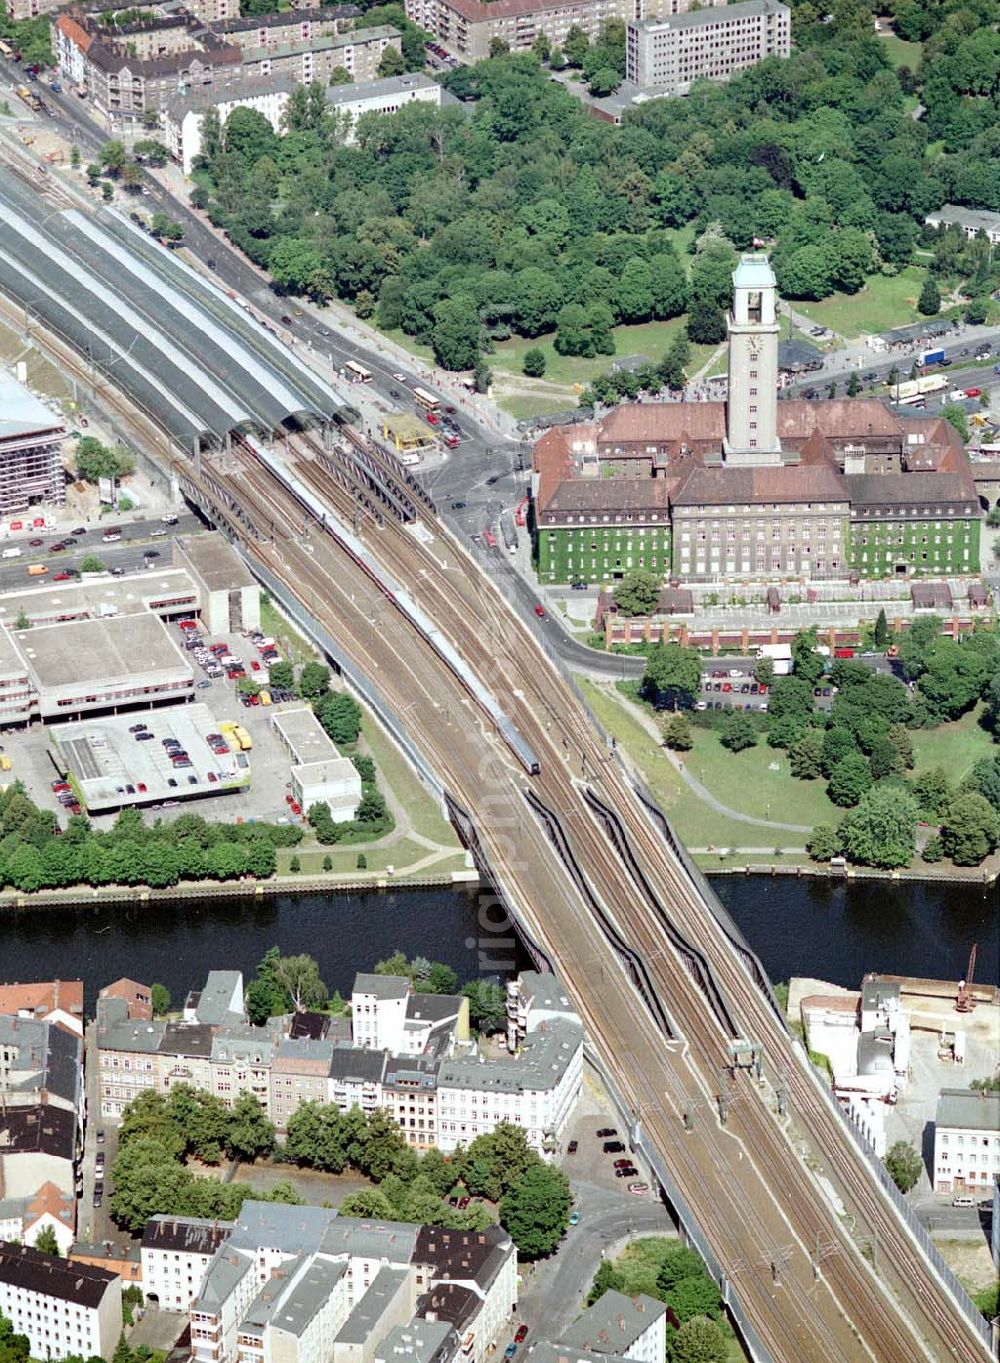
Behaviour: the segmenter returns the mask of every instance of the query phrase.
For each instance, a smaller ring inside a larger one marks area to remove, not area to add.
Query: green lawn
[[[283,848],[277,850],[277,869],[280,874],[289,874],[291,857],[298,855],[301,873],[305,875],[320,874],[323,870],[323,863],[326,856],[330,856],[333,872],[345,873],[356,870],[359,852],[364,854],[367,861],[367,869],[373,871],[383,871],[389,864],[402,873],[407,867],[428,855],[427,849],[407,839],[403,839],[383,848],[366,849],[355,845],[343,847],[310,845],[293,849]]]
[[[786,752],[768,747],[762,736],[755,747],[734,755],[722,746],[718,734],[710,730],[693,728],[695,747],[685,756],[688,768],[716,798],[729,807],[757,818],[812,827],[819,823],[837,823],[844,813],[826,797],[824,779],[808,781],[793,779],[789,771],[789,760]],[[767,831],[760,828],[752,839],[746,834],[754,831],[748,826],[741,841],[749,845],[764,845],[768,838],[759,836]]]
[[[957,721],[932,729],[912,732],[916,774],[940,765],[945,770],[951,783],[956,785],[980,757],[1000,755],[1000,749],[977,721],[983,707],[979,707]]]
[[[895,276],[873,275],[862,290],[852,296],[838,292],[819,302],[795,302],[793,307],[819,325],[823,325],[848,338],[855,338],[867,333],[876,333],[919,320],[915,305],[927,271],[911,265]]]
[[[296,664],[303,664],[317,659],[317,652],[288,621],[286,617],[278,611],[274,603],[262,593],[260,608],[260,627],[265,634],[279,640],[285,647],[289,660]]]
[[[887,56],[895,69],[905,65],[915,72],[919,65],[923,52],[923,44],[919,42],[910,42],[901,38],[894,33],[882,35],[880,39]]]
[[[452,827],[442,814],[434,797],[418,779],[410,766],[389,737],[366,711],[363,721],[362,733],[376,765],[381,786],[388,788],[405,811],[415,833],[447,846],[459,847],[458,839]]]
[[[614,736],[639,769],[658,803],[668,817],[681,840],[689,847],[726,846],[766,846],[770,840],[767,830],[719,814],[694,797],[661,748],[639,723],[628,714],[605,690],[586,679],[578,677],[578,681],[588,703],[605,730]],[[775,842],[776,847],[782,839],[777,834]],[[784,836],[793,840],[797,834]]]

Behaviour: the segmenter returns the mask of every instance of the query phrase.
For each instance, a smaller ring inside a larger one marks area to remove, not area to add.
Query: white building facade
[[[121,1277],[92,1265],[58,1259],[31,1248],[0,1243],[0,1314],[12,1322],[14,1333],[27,1336],[33,1359],[59,1360],[76,1354],[86,1358],[98,1355],[110,1360],[122,1328]]]
[[[939,1096],[935,1122],[933,1187],[936,1192],[978,1195],[984,1197],[992,1194],[993,1183],[1000,1173],[1000,1093],[965,1089],[943,1089]]]

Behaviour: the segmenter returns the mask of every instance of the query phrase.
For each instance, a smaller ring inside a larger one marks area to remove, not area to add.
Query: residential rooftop
[[[447,1087],[516,1093],[533,1089],[548,1090],[572,1061],[582,1043],[583,1029],[579,1023],[561,1017],[545,1023],[526,1037],[518,1054],[508,1059],[483,1062],[475,1058],[452,1058],[442,1062],[438,1077],[439,1088]]]
[[[61,1299],[75,1306],[93,1309],[98,1307],[110,1285],[118,1280],[117,1274],[93,1265],[80,1262],[69,1262],[29,1247],[0,1242],[0,1281],[10,1287]]]
[[[1000,1133],[1000,1092],[995,1091],[945,1088],[939,1094],[935,1123],[937,1127],[969,1129]]]
[[[370,1285],[357,1302],[336,1336],[335,1344],[364,1345],[372,1336],[400,1291],[408,1281],[409,1273],[407,1268],[383,1266],[379,1270]]]
[[[411,983],[408,977],[359,972],[355,977],[352,994],[372,995],[381,1000],[403,999],[407,996],[411,988]]]
[[[603,1354],[625,1356],[641,1335],[666,1313],[665,1304],[644,1294],[631,1297],[613,1289],[606,1292],[562,1333],[562,1343]]]
[[[171,1216],[164,1214],[156,1214],[147,1221],[142,1238],[142,1248],[195,1254],[212,1255],[230,1234],[234,1223],[210,1219]]]

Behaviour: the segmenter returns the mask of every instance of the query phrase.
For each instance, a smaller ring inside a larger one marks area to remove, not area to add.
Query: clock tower
[[[727,320],[728,338],[728,379],[727,434],[724,447],[725,463],[735,467],[773,466],[782,464],[781,448],[776,429],[779,325],[776,313],[776,282],[766,254],[743,255],[733,275],[733,304]]]

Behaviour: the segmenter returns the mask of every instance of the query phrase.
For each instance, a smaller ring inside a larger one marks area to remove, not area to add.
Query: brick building
[[[877,399],[777,400],[774,280],[764,257],[745,257],[734,275],[734,306],[729,318],[730,392],[728,402],[627,404],[597,422],[550,430],[535,444],[534,487],[538,574],[542,582],[607,583],[636,568],[698,581],[797,579],[971,574],[979,570],[980,507],[968,457],[954,428],[938,416],[900,417]]]

